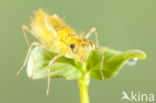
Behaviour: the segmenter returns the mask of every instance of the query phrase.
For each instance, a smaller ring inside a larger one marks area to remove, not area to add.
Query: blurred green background
[[[21,74],[18,78],[14,77],[16,72],[22,64],[24,60],[25,55],[28,48],[24,39],[21,28],[22,24],[29,24],[29,18],[33,15],[32,11],[37,10],[41,8],[50,14],[56,13],[72,27],[78,32],[83,30],[86,34],[94,25],[97,29],[99,34],[100,44],[102,46],[107,46],[114,49],[119,50],[139,49],[144,50],[147,54],[147,59],[144,61],[138,62],[138,64],[132,67],[126,65],[120,72],[117,76],[109,80],[105,81],[97,81],[92,78],[89,88],[90,103],[121,103],[122,92],[123,90],[129,92],[131,91],[145,93],[152,93],[156,95],[156,45],[156,0],[0,0],[0,67],[0,103],[80,103],[79,90],[78,86],[76,81],[66,81],[62,79],[57,79],[51,80],[51,87],[49,96],[45,96],[46,92],[47,83],[47,79],[41,80],[32,80],[28,78],[26,74],[26,70],[23,70]],[[29,39],[35,40],[33,36],[29,35]]]

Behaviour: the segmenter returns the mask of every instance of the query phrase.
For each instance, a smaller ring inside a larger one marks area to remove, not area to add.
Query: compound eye
[[[70,48],[73,49],[75,48],[75,44],[73,42],[71,45],[70,43]]]
[[[74,43],[73,43],[69,45],[71,46],[70,47],[72,51],[73,53],[74,51],[74,53],[78,51],[78,49]]]

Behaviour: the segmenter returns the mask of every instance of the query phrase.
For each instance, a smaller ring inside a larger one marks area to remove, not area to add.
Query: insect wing
[[[40,10],[36,12],[35,13],[35,17],[32,19],[31,24],[31,28],[37,38],[42,42],[48,46],[50,46],[54,45],[54,41],[56,44],[58,41],[57,33],[53,27],[48,23],[49,16],[41,10]]]

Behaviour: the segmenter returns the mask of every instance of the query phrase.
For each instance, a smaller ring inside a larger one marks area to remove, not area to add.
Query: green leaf
[[[125,65],[128,59],[132,60],[136,58],[142,60],[140,59],[145,59],[146,57],[145,53],[139,50],[132,50],[124,52],[121,52],[117,51],[104,47],[102,48],[97,49],[92,52],[92,56],[89,64],[88,65],[88,66],[90,73],[91,76],[96,79],[101,80],[103,79],[102,77],[104,77],[104,79],[105,80],[115,76],[117,73],[118,75],[119,70]],[[103,64],[101,63],[102,57],[102,55],[104,55],[104,59]],[[100,69],[101,64],[103,65],[102,68],[102,72]]]
[[[99,47],[101,48],[97,48],[90,52],[89,58],[88,59],[85,63],[81,63],[73,59],[70,59],[65,57],[61,57],[54,62],[53,66],[49,69],[51,69],[51,78],[64,78],[68,80],[75,79],[77,79],[84,78],[86,74],[87,76],[89,73],[89,76],[94,78],[98,80],[103,80],[103,76],[105,80],[115,76],[119,71],[126,63],[128,59],[132,60],[137,58],[141,60],[141,59],[145,59],[146,56],[145,53],[139,50],[133,50],[122,52],[117,51],[104,47]],[[41,79],[47,77],[48,71],[48,65],[50,61],[53,57],[57,55],[56,53],[53,53],[42,48],[36,47],[32,50],[31,56],[30,54],[29,59],[27,65],[27,73],[30,78],[35,79]],[[102,63],[102,56],[104,56],[104,60]]]
[[[47,77],[48,71],[48,65],[51,59],[56,55],[58,54],[54,53],[48,51],[42,48],[36,47],[32,50],[31,56],[30,54],[27,65],[27,73],[30,78],[35,79],[41,79]],[[69,59],[64,57],[60,57],[60,58],[56,60],[50,69],[51,69],[51,78],[59,78],[61,77],[69,80],[74,79],[80,78],[82,75],[80,71],[76,69],[74,65],[74,61],[71,59]]]

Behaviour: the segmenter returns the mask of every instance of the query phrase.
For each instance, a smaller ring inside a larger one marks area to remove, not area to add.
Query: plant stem
[[[87,90],[89,82],[89,77],[85,78],[83,78],[79,79],[78,84],[79,82],[80,91],[81,103],[89,103],[88,92]]]
[[[85,85],[80,85],[80,91],[81,99],[81,103],[89,103],[88,95],[87,86]]]

